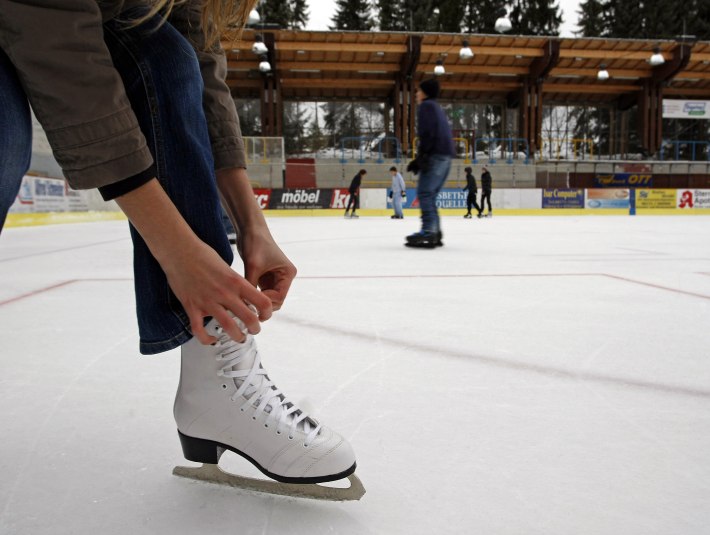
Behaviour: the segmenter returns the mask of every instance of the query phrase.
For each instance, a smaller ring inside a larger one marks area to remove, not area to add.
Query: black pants
[[[352,205],[353,209],[352,211],[354,214],[355,210],[359,208],[359,194],[355,193],[351,193],[350,196],[348,204],[346,208],[346,212],[348,212]]]
[[[483,191],[482,193],[480,206],[479,211],[479,213],[482,213],[484,206],[485,201],[487,200],[488,208],[488,213],[492,212],[491,201],[491,192],[489,191]]]
[[[475,207],[477,212],[481,212],[481,209],[477,203],[476,198],[476,193],[478,192],[469,192],[467,198],[467,214],[471,214],[471,207]]]

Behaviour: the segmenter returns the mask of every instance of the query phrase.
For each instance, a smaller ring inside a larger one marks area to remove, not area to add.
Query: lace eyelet
[[[223,389],[227,389],[227,385],[225,384],[223,384],[221,385]]]
[[[252,420],[256,421],[258,419],[254,416],[252,416]]]
[[[269,425],[268,424],[264,424],[265,429],[266,428],[269,428]]]
[[[289,435],[288,438],[289,440],[293,440],[294,438],[294,437]]]
[[[281,435],[282,433],[281,432],[277,430],[276,433],[277,435]]]

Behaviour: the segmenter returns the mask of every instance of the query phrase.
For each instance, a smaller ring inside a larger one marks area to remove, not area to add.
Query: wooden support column
[[[401,76],[397,75],[395,81],[395,85],[392,97],[394,117],[394,135],[401,141],[403,141],[402,136],[402,93],[402,83]]]
[[[395,111],[395,133],[402,145],[403,154],[411,154],[413,138],[415,137],[415,127],[416,105],[415,98],[416,82],[414,78],[421,54],[422,35],[409,35],[407,41],[407,49],[400,65],[400,71],[397,77],[394,91]]]
[[[416,136],[416,112],[417,108],[416,97],[416,85],[414,79],[408,79],[408,111],[407,138],[413,143]]]
[[[548,40],[543,47],[543,55],[537,58],[531,63],[529,72],[522,81],[521,89],[508,95],[507,100],[508,107],[520,107],[518,118],[519,122],[519,135],[528,141],[530,154],[535,154],[541,145],[541,137],[543,110],[543,82],[559,61],[560,53],[560,44],[558,40]]]
[[[271,66],[271,70],[267,73],[262,73],[262,88],[260,93],[261,105],[261,123],[263,136],[281,136],[283,132],[283,107],[280,84],[278,79],[275,50],[275,39],[273,33],[267,33],[263,36],[264,42],[268,49],[266,57]]]

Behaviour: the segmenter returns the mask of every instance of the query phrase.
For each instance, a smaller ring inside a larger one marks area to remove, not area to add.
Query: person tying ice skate
[[[408,164],[407,170],[419,175],[417,186],[417,191],[421,212],[421,230],[406,237],[406,246],[410,247],[431,248],[443,246],[440,219],[435,199],[443,186],[450,170],[452,157],[456,155],[450,127],[445,113],[436,100],[440,90],[438,81],[434,79],[425,79],[420,83],[416,93],[416,100],[418,104],[417,117],[417,130],[418,142],[416,158]]]
[[[218,40],[226,27],[242,28],[257,0],[239,2],[225,1],[116,0],[0,1],[0,228],[28,169],[32,147],[30,105],[45,130],[54,153],[72,187],[79,189],[98,188],[105,200],[114,199],[129,219],[134,248],[135,295],[141,354],[156,354],[180,347],[182,370],[173,411],[185,457],[209,468],[193,475],[248,487],[247,483],[223,475],[214,468],[226,448],[246,458],[273,481],[250,486],[262,491],[332,499],[358,499],[364,491],[355,477],[356,459],[348,441],[301,410],[276,387],[261,364],[254,337],[272,313],[283,305],[297,270],[274,241],[253,195],[246,169],[244,148],[234,102],[225,81],[227,64]],[[237,248],[244,265],[244,278],[231,269],[233,253],[221,222],[220,195],[237,230]],[[321,490],[316,484],[351,476],[352,488]]]

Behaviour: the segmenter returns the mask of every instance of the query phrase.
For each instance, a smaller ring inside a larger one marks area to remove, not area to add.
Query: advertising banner
[[[635,205],[637,209],[674,209],[676,206],[676,189],[635,189]]]
[[[554,189],[542,189],[542,209],[575,209],[584,208],[584,199],[585,197],[583,189],[563,188],[558,188]]]
[[[331,190],[317,189],[272,189],[268,204],[269,209],[318,209],[329,208],[331,203]]]
[[[677,207],[684,210],[691,209],[710,209],[710,190],[695,190],[679,189],[677,192]]]
[[[602,188],[631,188],[638,187],[649,188],[653,187],[653,175],[646,173],[615,173],[613,174],[597,174],[595,177],[595,187]]]
[[[630,209],[630,190],[626,189],[599,188],[597,189],[586,189],[586,200],[585,207],[591,209]]]
[[[330,197],[330,201],[329,208],[345,210],[348,204],[350,196],[348,189],[336,189],[338,188],[332,190]]]
[[[437,207],[443,209],[465,209],[466,205],[467,193],[457,188],[444,188],[438,194],[436,200]],[[402,198],[402,208],[419,208],[420,204],[416,192],[415,188],[408,188],[406,198]],[[387,208],[392,207],[392,201],[387,197]],[[480,189],[476,199],[480,200]],[[386,195],[390,194],[388,189]]]
[[[460,189],[455,189],[447,188],[441,190],[437,196],[436,201],[437,208],[447,209],[452,208],[466,208],[467,191],[465,192]],[[479,192],[479,199],[480,197],[480,190]]]
[[[255,200],[261,209],[265,209],[269,208],[269,204],[272,190],[270,189],[262,189],[256,188],[252,191],[254,191]]]
[[[705,119],[710,118],[710,101],[689,100],[663,99],[663,118],[690,119]]]

